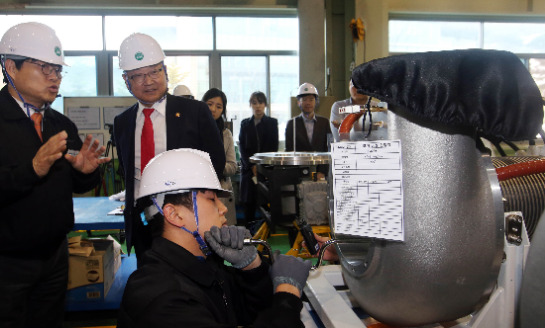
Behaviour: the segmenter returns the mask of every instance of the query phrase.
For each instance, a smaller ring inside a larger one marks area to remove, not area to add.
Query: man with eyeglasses
[[[106,147],[98,147],[98,140],[92,143],[90,134],[82,143],[75,124],[66,117],[49,107],[57,96],[62,77],[62,67],[65,63],[60,41],[51,27],[38,23],[23,23],[11,27],[0,40],[0,58],[5,85],[0,92],[0,137],[3,141],[0,149],[0,293],[0,327],[62,327],[64,316],[64,303],[68,278],[68,252],[66,234],[73,228],[74,220],[72,195],[93,189],[100,181],[98,166],[110,159],[100,158]]]
[[[219,131],[208,107],[202,102],[168,94],[168,76],[164,62],[165,56],[161,47],[155,39],[148,35],[135,32],[122,41],[119,52],[119,65],[123,72],[123,77],[128,90],[139,101],[114,119],[114,138],[120,163],[124,171],[125,187],[125,208],[124,212],[127,248],[129,252],[134,245],[138,266],[142,266],[141,259],[144,252],[151,247],[152,238],[149,228],[141,218],[142,207],[134,202],[138,197],[141,175],[149,160],[158,154],[170,149],[191,148],[205,151],[209,154],[215,170],[220,178],[225,164],[225,153]]]

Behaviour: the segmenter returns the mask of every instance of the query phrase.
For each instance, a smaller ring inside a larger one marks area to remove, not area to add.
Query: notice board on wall
[[[100,145],[106,146],[111,137],[110,133],[114,117],[136,103],[136,99],[132,97],[64,97],[64,114],[72,120],[78,128],[80,138],[84,139],[87,134],[92,134],[94,138],[99,140]]]

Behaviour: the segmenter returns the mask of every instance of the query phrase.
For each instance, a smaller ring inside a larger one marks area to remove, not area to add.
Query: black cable
[[[369,97],[367,102],[365,106],[366,110],[365,110],[363,126],[365,126],[365,117],[367,114],[368,112],[369,116],[369,127],[367,135],[366,134],[365,138],[368,138],[370,135],[372,131],[372,123],[373,125],[372,117],[371,108],[370,104],[372,99],[372,97]]]

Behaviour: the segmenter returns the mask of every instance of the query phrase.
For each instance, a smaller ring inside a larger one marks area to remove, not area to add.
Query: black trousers
[[[49,327],[54,328],[63,326],[66,289],[68,280],[68,255],[67,240],[65,238],[54,253],[46,258],[35,259],[27,258],[20,258],[0,255],[0,327]]]

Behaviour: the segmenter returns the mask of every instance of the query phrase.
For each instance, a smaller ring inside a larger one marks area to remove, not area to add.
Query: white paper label
[[[378,141],[340,142],[331,144],[331,151],[333,179],[334,205],[334,228],[337,233],[401,241],[404,239],[403,204],[401,140],[384,140]]]

